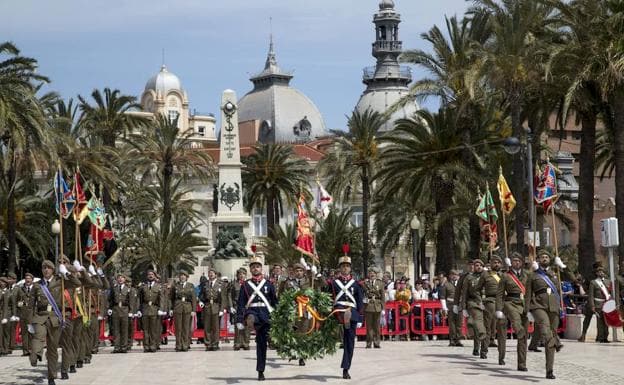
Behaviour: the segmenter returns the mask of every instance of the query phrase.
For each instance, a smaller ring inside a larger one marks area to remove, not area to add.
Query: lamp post
[[[420,258],[420,230],[421,224],[417,216],[415,214],[410,222],[411,233],[412,239],[412,256],[414,267],[414,282],[419,279],[421,275],[421,271],[420,269],[421,265]]]
[[[55,252],[55,265],[58,265],[59,249],[59,235],[61,231],[61,225],[58,220],[59,219],[55,219],[54,223],[51,226],[51,231],[55,236],[56,245]]]
[[[507,153],[512,155],[517,154],[522,147],[526,151],[527,181],[528,188],[529,190],[528,199],[529,221],[528,227],[530,236],[533,233],[533,244],[535,245],[536,213],[533,197],[534,188],[533,183],[534,178],[533,174],[532,144],[533,137],[531,129],[527,127],[525,131],[527,135],[527,139],[526,144],[523,145],[518,138],[514,137],[506,138],[503,142],[503,147]],[[532,240],[529,236],[529,242]],[[519,233],[516,237],[520,237]]]
[[[395,255],[396,253],[394,249],[391,254],[392,265],[391,266],[392,272],[392,276],[393,282],[395,279]]]

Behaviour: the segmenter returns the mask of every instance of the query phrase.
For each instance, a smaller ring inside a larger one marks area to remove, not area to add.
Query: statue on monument
[[[245,247],[246,243],[246,237],[240,232],[221,228],[217,234],[217,243],[215,255],[215,259],[248,258],[248,253]]]

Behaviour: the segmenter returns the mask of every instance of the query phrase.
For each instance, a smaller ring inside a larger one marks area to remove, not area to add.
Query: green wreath
[[[316,326],[311,330],[297,330],[301,327],[302,321],[298,316],[297,296],[308,296],[310,307],[320,315],[324,317],[331,313],[333,302],[330,294],[310,289],[304,290],[289,290],[283,293],[276,308],[272,313],[271,318],[272,325],[270,331],[270,336],[275,345],[278,355],[283,358],[315,359],[334,354],[336,350],[336,344],[340,341],[337,319],[332,315],[325,320],[316,322]],[[311,326],[311,319],[305,327]]]

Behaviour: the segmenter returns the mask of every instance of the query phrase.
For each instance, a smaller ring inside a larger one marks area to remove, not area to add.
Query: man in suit
[[[202,309],[204,324],[204,335],[206,351],[214,351],[219,350],[220,328],[220,318],[223,314],[223,311],[228,308],[227,286],[217,277],[218,273],[215,268],[211,268],[208,273],[208,280],[199,295],[199,304]]]
[[[192,332],[192,318],[195,314],[195,310],[197,305],[197,299],[194,285],[188,281],[188,274],[181,270],[178,275],[179,281],[172,286],[171,295],[171,301],[173,304],[173,312],[175,328],[176,344],[175,351],[189,351]]]
[[[265,381],[264,373],[266,364],[266,355],[267,351],[270,325],[270,315],[277,303],[277,296],[276,289],[272,283],[264,278],[262,270],[262,260],[253,254],[249,265],[251,271],[252,277],[246,281],[240,293],[237,303],[237,322],[236,326],[239,330],[243,330],[246,323],[247,329],[255,328],[256,336],[256,356],[257,360],[256,369],[259,381]]]
[[[362,286],[364,293],[364,300],[363,298],[364,307],[366,330],[366,348],[371,348],[372,344],[375,348],[381,348],[380,343],[380,319],[385,316],[385,302],[384,283],[376,276],[381,272],[379,268],[371,266],[368,270],[368,278],[362,282]]]
[[[165,309],[166,307],[164,295],[164,290],[161,284],[156,281],[156,276],[154,270],[148,270],[146,274],[147,281],[140,287],[138,291],[140,306],[138,314],[142,321],[144,335],[143,344],[144,352],[149,353],[154,353],[159,346],[161,339],[162,326],[160,317],[166,314]]]
[[[33,288],[33,316],[30,328],[33,332],[32,347],[30,358],[31,366],[36,366],[38,358],[42,355],[44,346],[47,347],[46,352],[48,385],[54,385],[58,370],[58,348],[62,325],[65,321],[63,314],[63,288],[70,289],[80,286],[80,281],[70,273],[64,264],[59,264],[59,274],[54,274],[55,267],[53,262],[45,259],[42,264],[42,278]]]

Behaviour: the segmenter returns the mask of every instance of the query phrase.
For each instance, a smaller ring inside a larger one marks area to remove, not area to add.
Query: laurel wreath
[[[336,345],[340,340],[338,329],[338,321],[334,316],[330,316],[325,319],[309,323],[316,325],[310,330],[297,330],[297,321],[299,317],[299,311],[298,298],[307,297],[307,305],[312,311],[304,311],[304,317],[311,312],[317,315],[329,315],[332,311],[333,300],[329,294],[309,289],[303,290],[289,290],[280,295],[280,299],[276,309],[272,313],[271,318],[272,326],[270,330],[270,336],[280,357],[284,358],[315,359],[334,354],[336,350]]]

